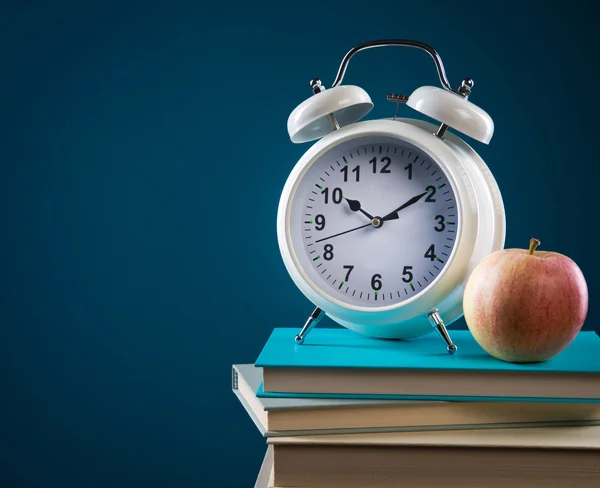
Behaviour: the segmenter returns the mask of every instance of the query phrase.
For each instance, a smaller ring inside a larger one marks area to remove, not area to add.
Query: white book
[[[258,475],[255,483],[254,488],[273,488],[274,486],[273,446],[268,446]]]

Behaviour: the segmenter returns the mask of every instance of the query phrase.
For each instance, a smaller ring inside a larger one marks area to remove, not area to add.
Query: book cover
[[[297,345],[293,339],[300,330],[292,328],[275,328],[254,364],[260,368],[333,368],[447,370],[525,372],[593,373],[600,374],[600,337],[593,331],[580,332],[566,349],[550,360],[538,363],[510,363],[499,360],[491,356],[480,347],[468,330],[451,330],[452,338],[459,348],[455,355],[446,354],[444,342],[434,333],[418,338],[407,340],[379,339],[368,337],[347,329],[316,328],[311,331],[303,345]]]

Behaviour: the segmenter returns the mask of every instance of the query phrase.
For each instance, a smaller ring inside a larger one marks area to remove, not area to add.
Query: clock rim
[[[292,279],[305,296],[342,325],[359,322],[370,327],[405,321],[424,314],[438,303],[443,301],[459,283],[467,272],[468,262],[475,246],[477,230],[477,209],[475,193],[467,174],[461,174],[461,161],[454,151],[430,133],[411,123],[410,119],[396,120],[385,119],[359,122],[335,131],[313,145],[300,159],[289,176],[281,196],[278,214],[278,239],[283,260]],[[299,261],[292,242],[290,229],[291,207],[297,189],[307,171],[325,153],[341,143],[366,136],[392,137],[416,146],[436,162],[444,172],[455,194],[458,219],[456,242],[446,265],[431,283],[417,294],[399,303],[375,307],[366,307],[347,303],[329,294],[326,289],[312,280]]]

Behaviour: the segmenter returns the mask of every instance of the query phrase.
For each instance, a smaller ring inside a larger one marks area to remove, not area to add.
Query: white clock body
[[[286,182],[279,204],[277,222],[278,241],[283,261],[294,282],[307,298],[336,322],[355,331],[379,338],[408,338],[420,336],[433,331],[426,315],[436,308],[447,325],[461,317],[463,291],[471,271],[489,253],[503,248],[505,236],[505,216],[503,203],[497,184],[485,163],[473,149],[460,138],[449,132],[442,138],[435,136],[437,126],[419,120],[397,119],[357,122],[333,131],[314,144],[299,160]],[[419,199],[397,212],[394,219],[386,220],[386,216],[407,201]],[[376,217],[377,227],[370,217]]]

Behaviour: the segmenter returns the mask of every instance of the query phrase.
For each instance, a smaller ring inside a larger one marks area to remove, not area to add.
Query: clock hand
[[[355,228],[344,231],[322,239],[316,240],[315,243],[321,242],[332,238],[358,230],[372,225],[373,227],[377,228],[381,227],[382,223],[387,220],[399,219],[398,212],[415,203],[428,193],[427,191],[412,198],[399,207],[382,218],[375,217],[371,217],[364,212],[363,213],[371,218],[371,222]],[[356,211],[360,210],[360,204],[358,201],[345,199],[349,202],[351,210]]]
[[[345,197],[343,197],[348,203],[351,210],[351,211],[355,212],[359,211],[367,217],[372,220],[374,217],[361,208],[361,203],[357,200],[352,200]]]
[[[324,241],[335,237],[355,231],[369,226],[372,226],[373,224],[374,223],[370,222],[369,223],[355,228],[338,233],[315,241],[316,243]]]
[[[381,218],[381,222],[382,221],[394,220],[399,218],[398,212],[412,205],[418,201],[430,192],[427,191],[423,193],[415,196],[393,211]]]

